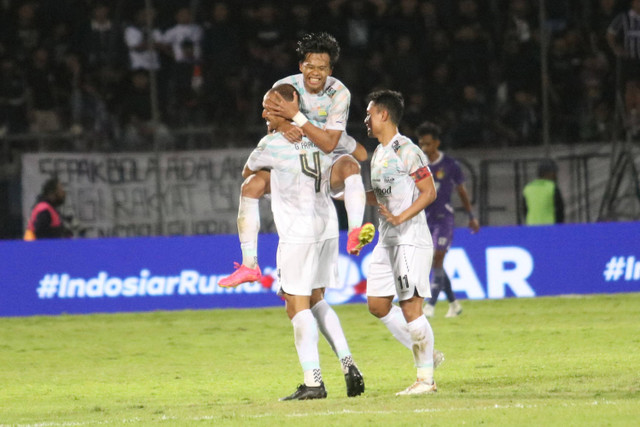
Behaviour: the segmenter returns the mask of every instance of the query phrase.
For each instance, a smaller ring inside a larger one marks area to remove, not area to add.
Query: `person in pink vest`
[[[66,197],[66,193],[58,178],[54,177],[49,179],[44,183],[40,194],[37,199],[36,203],[31,212],[23,240],[31,240],[53,238],[69,238],[73,235],[70,229],[65,225],[63,216],[57,211],[57,207],[61,206],[65,201]]]

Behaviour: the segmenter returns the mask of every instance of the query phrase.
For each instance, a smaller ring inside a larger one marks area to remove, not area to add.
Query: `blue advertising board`
[[[275,273],[276,235],[266,234],[259,238],[259,257],[264,277],[261,282],[244,284],[232,289],[220,288],[217,280],[233,272],[233,263],[241,259],[237,235],[56,240],[47,240],[32,242],[0,241],[0,316],[52,315],[66,313],[79,313],[282,306],[283,302],[277,295],[277,281]],[[525,227],[486,227],[473,236],[467,229],[457,229],[453,246],[445,259],[445,268],[451,279],[453,289],[459,297],[473,299],[626,292],[640,292],[640,222]],[[327,292],[326,298],[332,304],[365,301],[366,273],[373,245],[367,246],[359,257],[347,255],[344,249],[346,236],[341,234],[340,286]]]

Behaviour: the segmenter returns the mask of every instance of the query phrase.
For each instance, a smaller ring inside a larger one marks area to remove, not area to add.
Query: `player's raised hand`
[[[287,119],[292,120],[295,115],[299,112],[298,101],[298,96],[297,91],[293,93],[293,101],[286,101],[279,92],[275,92],[265,101],[265,105],[272,113]]]

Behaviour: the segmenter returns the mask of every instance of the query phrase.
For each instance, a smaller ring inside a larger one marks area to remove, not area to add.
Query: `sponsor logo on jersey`
[[[390,194],[391,196],[391,187],[386,187],[388,188],[374,188],[374,193],[377,195],[375,196],[388,197]]]
[[[394,140],[392,144],[392,147],[395,153],[396,152],[399,150],[400,146],[400,142],[398,140]]]
[[[333,87],[330,87],[325,90],[325,94],[330,97],[333,97],[335,95],[336,91]]]

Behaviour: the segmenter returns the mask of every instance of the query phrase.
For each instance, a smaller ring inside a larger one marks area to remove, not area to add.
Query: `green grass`
[[[445,352],[446,361],[436,372],[439,389],[437,395],[398,398],[393,394],[411,384],[415,374],[411,353],[395,341],[383,325],[368,313],[365,305],[336,306],[355,358],[366,379],[365,395],[348,399],[338,362],[323,339],[320,344],[321,362],[329,396],[325,401],[279,402],[277,398],[291,393],[303,378],[293,343],[292,328],[283,309],[189,311],[0,319],[0,425],[80,426],[101,424],[228,425],[412,425],[448,426],[453,425],[609,426],[638,425],[640,416],[640,293],[579,297],[462,301],[465,311],[460,318],[444,319],[447,303],[438,304],[433,322],[437,348]]]

